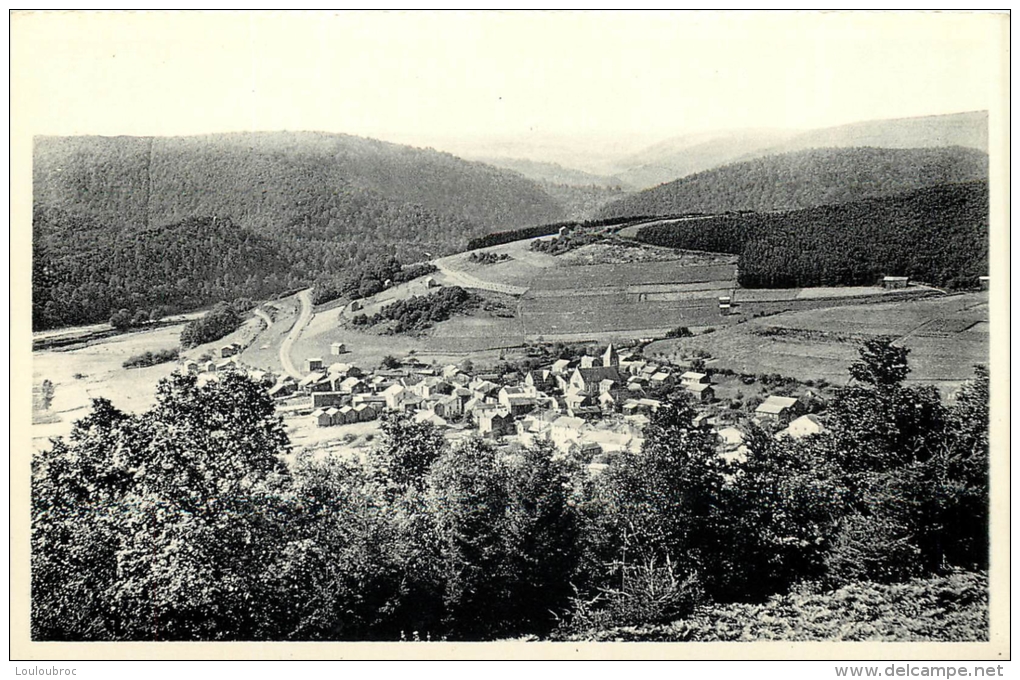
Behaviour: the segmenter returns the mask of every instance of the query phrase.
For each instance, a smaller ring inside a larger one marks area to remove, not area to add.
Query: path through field
[[[281,344],[280,351],[280,360],[285,372],[295,378],[300,379],[302,375],[295,366],[291,357],[291,347],[312,318],[312,312],[311,289],[307,289],[297,294],[301,304],[301,310],[298,318],[295,322],[288,335]]]
[[[434,263],[440,272],[446,277],[454,283],[466,288],[472,288],[485,290],[512,295],[523,295],[527,290],[526,288],[512,285],[486,281],[460,271],[449,268],[445,263],[438,260]]]

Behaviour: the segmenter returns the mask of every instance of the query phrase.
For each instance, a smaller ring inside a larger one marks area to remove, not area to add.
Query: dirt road
[[[291,376],[298,379],[303,377],[294,364],[290,354],[292,346],[312,318],[313,308],[311,297],[311,288],[298,293],[298,298],[301,303],[300,313],[289,333],[280,345],[280,361],[286,373]]]

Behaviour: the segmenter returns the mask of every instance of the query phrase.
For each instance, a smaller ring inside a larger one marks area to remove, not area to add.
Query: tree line
[[[854,381],[829,404],[829,431],[799,441],[779,440],[760,430],[749,432],[746,462],[727,463],[719,455],[715,432],[693,424],[694,408],[682,390],[671,396],[647,426],[641,454],[617,456],[601,475],[591,476],[581,455],[555,456],[549,444],[503,449],[477,437],[452,445],[433,427],[396,414],[382,420],[383,439],[364,465],[300,457],[291,466],[282,462],[291,445],[267,393],[244,376],[227,372],[219,381],[200,386],[194,376],[173,375],[160,384],[152,410],[132,416],[99,399],[70,436],[34,458],[32,497],[32,637],[37,640],[476,640],[533,635],[556,638],[610,627],[663,623],[690,616],[708,603],[760,602],[806,584],[825,590],[861,582],[894,583],[925,575],[985,569],[988,563],[988,374],[982,368],[949,407],[931,387],[906,387],[907,351],[881,339],[868,342],[851,371]]]
[[[739,284],[751,288],[782,288],[811,286],[874,285],[882,275],[900,275],[938,286],[961,290],[978,286],[978,277],[987,274],[988,252],[989,199],[986,181],[930,187],[895,196],[788,212],[730,214],[643,227],[636,239],[653,245],[739,254]]]

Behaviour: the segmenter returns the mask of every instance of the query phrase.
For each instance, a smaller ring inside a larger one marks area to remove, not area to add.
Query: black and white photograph
[[[691,12],[567,11],[11,12],[11,205],[12,323],[26,350],[12,361],[11,533],[12,660],[248,658],[566,658],[1009,659],[1008,11]]]

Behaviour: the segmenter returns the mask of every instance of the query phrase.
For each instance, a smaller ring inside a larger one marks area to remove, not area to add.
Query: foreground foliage
[[[641,454],[617,456],[602,474],[592,477],[580,455],[556,456],[550,444],[504,449],[475,437],[452,446],[433,426],[395,415],[384,418],[382,442],[363,465],[299,457],[285,466],[289,443],[271,400],[262,388],[233,371],[202,387],[193,376],[174,375],[160,384],[154,409],[130,417],[100,399],[72,433],[32,461],[32,633],[39,640],[393,640],[417,636],[426,639],[475,640],[529,635],[569,637],[622,627],[670,624],[667,635],[741,640],[745,636],[923,636],[937,615],[949,622],[948,635],[976,639],[983,602],[974,583],[953,575],[960,569],[978,572],[988,569],[988,374],[982,368],[948,408],[933,388],[904,386],[908,353],[885,338],[867,342],[851,371],[858,381],[839,391],[829,408],[829,432],[798,441],[778,440],[760,429],[748,433],[746,463],[727,464],[718,454],[716,433],[693,423],[696,410],[682,391],[669,396],[647,426]],[[911,601],[916,585],[880,587],[936,574],[949,578]],[[772,610],[802,608],[814,623],[805,629]],[[837,603],[800,593],[854,586]],[[761,617],[760,628],[747,632],[748,617]],[[877,609],[879,592],[893,609]]]
[[[587,634],[572,636],[574,640],[601,641],[876,641],[889,642],[928,641],[960,642],[988,640],[988,581],[986,572],[957,572],[944,576],[892,584],[856,583],[825,594],[795,593],[771,598],[763,604],[733,604],[702,607],[690,618],[661,625],[633,626],[591,631]]]

